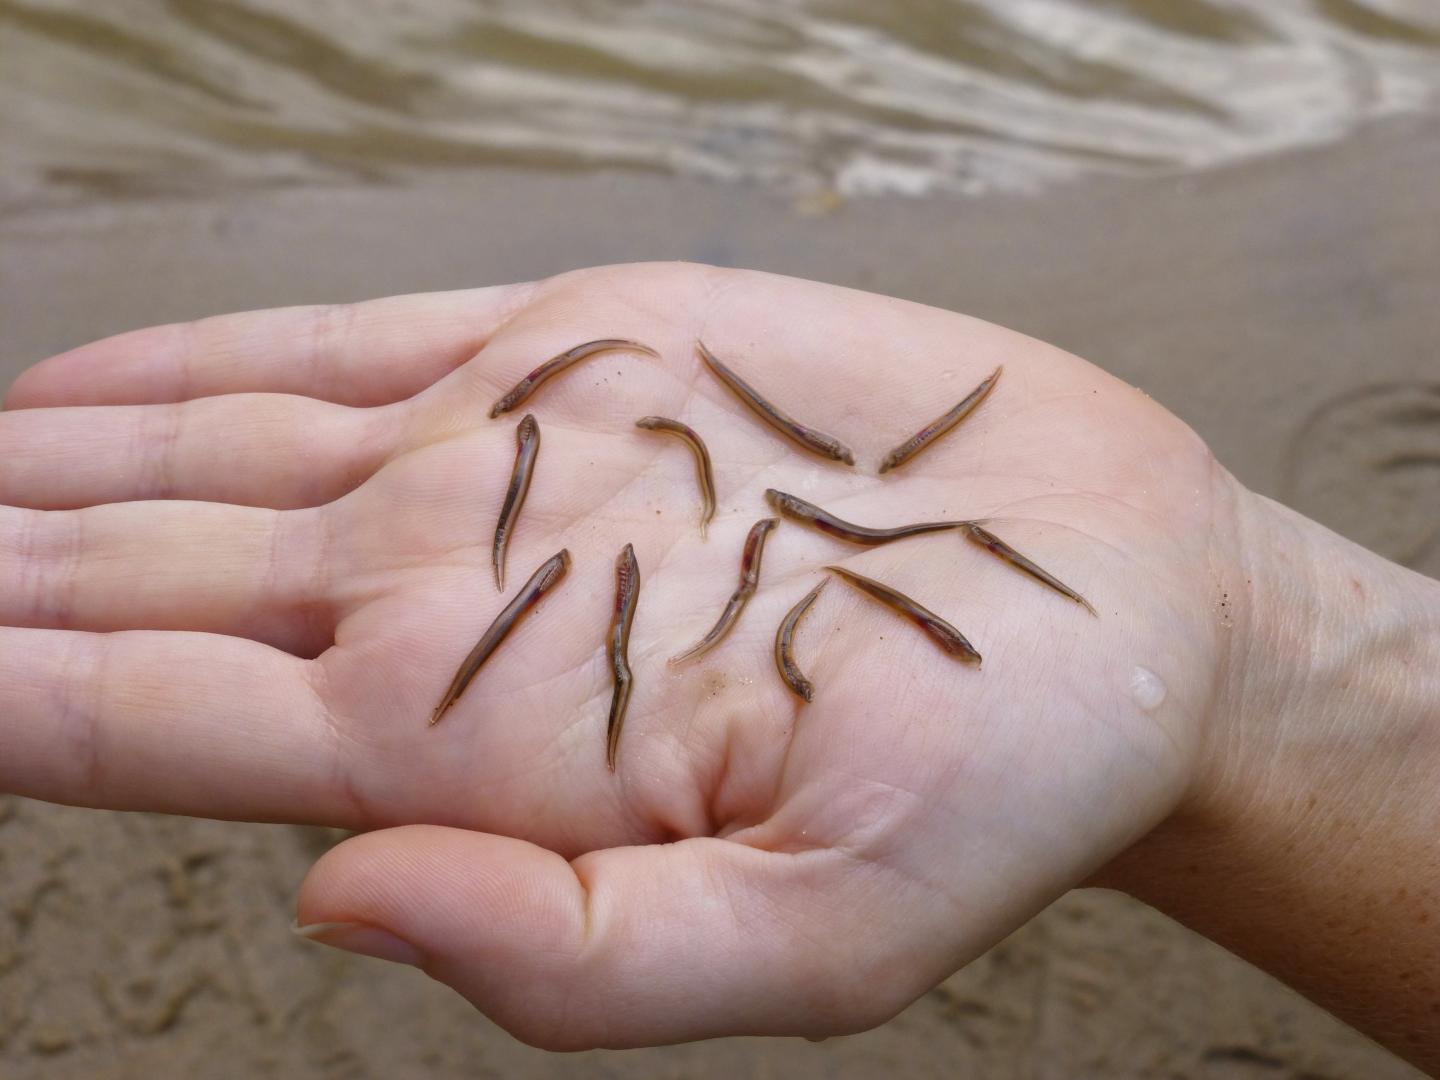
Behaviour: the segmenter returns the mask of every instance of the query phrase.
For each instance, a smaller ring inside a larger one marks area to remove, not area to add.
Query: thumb
[[[308,874],[299,899],[299,933],[325,943],[418,966],[458,991],[513,1035],[536,1046],[557,1050],[652,1045],[732,1034],[797,1034],[818,1037],[860,1030],[883,1022],[947,974],[930,933],[913,933],[925,920],[898,919],[911,888],[887,869],[826,848],[795,853],[767,851],[716,837],[591,852],[572,861],[524,841],[436,826],[404,826],[351,838],[325,855]]]

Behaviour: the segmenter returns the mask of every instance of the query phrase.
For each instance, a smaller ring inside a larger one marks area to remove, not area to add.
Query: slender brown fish
[[[639,352],[652,357],[658,357],[660,353],[646,345],[629,339],[601,339],[577,345],[557,355],[529,373],[506,394],[494,403],[489,415],[492,419],[515,408],[526,400],[543,382],[580,361],[599,353],[616,350],[626,350]]]
[[[971,522],[966,524],[963,532],[968,538],[986,548],[1007,562],[1056,591],[1084,607],[1093,615],[1098,616],[1096,609],[1082,596],[977,523]]]
[[[940,617],[898,591],[882,583],[832,564],[824,568],[839,576],[849,584],[894,610],[920,627],[937,641],[945,651],[963,661],[981,664],[981,656],[961,633]]]
[[[429,722],[432,726],[438,722],[464,692],[480,668],[505,639],[525,614],[533,608],[549,590],[564,578],[571,561],[568,550],[563,549],[539,567],[514,598],[499,614],[462,663],[433,713]]]
[[[682,653],[670,658],[669,664],[679,664],[704,654],[721,641],[733,627],[743,609],[757,589],[766,536],[779,524],[778,519],[768,518],[756,522],[748,533],[742,555],[739,586],[731,596],[714,627],[696,644]]]
[[[928,533],[958,529],[971,523],[967,521],[929,522],[882,529],[870,528],[850,523],[836,517],[812,503],[793,495],[771,488],[766,491],[765,496],[768,502],[783,515],[812,526],[821,531],[854,544],[874,546]]]
[[[627,544],[616,560],[616,597],[607,642],[607,650],[613,675],[613,691],[607,727],[606,762],[611,772],[615,771],[619,743],[632,687],[632,675],[628,659],[628,648],[641,582],[632,544]]]
[[[697,352],[709,369],[745,404],[757,415],[773,428],[800,445],[823,457],[854,466],[853,452],[834,437],[801,424],[766,400],[752,387],[713,355],[702,342],[696,340]]]
[[[673,435],[683,441],[690,449],[695,459],[696,473],[702,504],[700,531],[703,540],[706,536],[708,525],[716,512],[716,500],[712,464],[707,448],[697,433],[687,425],[671,419],[655,416],[647,416],[636,421],[636,426],[642,429]]]
[[[793,657],[793,639],[797,624],[812,606],[828,582],[829,578],[823,579],[788,612],[778,627],[775,642],[775,663],[782,679],[790,689],[808,703],[813,700],[814,686],[800,670]]]
[[[516,431],[517,453],[512,473],[495,531],[492,549],[492,560],[497,591],[504,592],[505,562],[509,539],[528,492],[540,446],[540,432],[534,414],[527,414],[518,425]]]
[[[977,408],[993,388],[1003,369],[1003,365],[998,367],[960,402],[940,417],[925,426],[886,455],[877,471],[882,474],[905,463],[955,427]]]

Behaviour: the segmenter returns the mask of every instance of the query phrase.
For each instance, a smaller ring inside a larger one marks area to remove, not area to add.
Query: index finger
[[[5,398],[6,409],[86,405],[164,404],[215,395],[248,392],[295,394],[352,406],[379,406],[411,397],[476,355],[512,314],[526,303],[533,285],[505,286],[391,297],[350,304],[291,307],[225,315],[127,332],[75,348],[40,362],[19,377]]]

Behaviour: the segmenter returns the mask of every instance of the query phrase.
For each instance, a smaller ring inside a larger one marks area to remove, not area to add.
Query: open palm
[[[334,921],[336,943],[418,962],[522,1038],[548,1046],[633,1045],[734,1032],[828,1034],[878,1023],[999,939],[1151,827],[1176,803],[1191,773],[1219,661],[1210,577],[1229,484],[1194,434],[1143,395],[1072,356],[980,321],[891,299],[768,275],[679,264],[585,270],[537,284],[236,316],[127,334],[44,362],[16,383],[0,427],[0,788],[58,802],[368,829],[322,858],[301,895],[301,922]],[[993,531],[1088,596],[1098,619],[951,532],[859,549],[787,521],[769,537],[759,590],[724,643],[686,666],[665,662],[708,630],[736,583],[741,547],[770,486],[794,492],[850,520],[879,527],[940,518],[987,518]],[[955,624],[985,656],[980,669],[952,660],[917,628],[837,582],[825,591],[797,634],[797,658],[817,690],[808,706],[783,686],[770,656],[777,623],[831,562],[891,583]],[[526,576],[563,546],[572,570],[494,655],[440,725],[426,721],[460,660]],[[643,584],[629,653],[636,677],[616,773],[604,766],[610,679],[605,652],[617,553],[633,543]],[[760,424],[694,357],[697,337],[779,405],[852,446],[857,468],[811,456]],[[490,546],[523,411],[536,414],[543,438],[533,486],[510,545],[505,598],[491,580]],[[581,341],[632,337],[660,352],[597,355],[543,386],[521,411],[489,420],[489,405],[537,363]],[[924,454],[882,478],[875,463],[1003,362],[1004,377],[979,412]],[[639,416],[683,419],[708,441],[720,510],[702,541],[693,463],[680,442],[635,429]]]

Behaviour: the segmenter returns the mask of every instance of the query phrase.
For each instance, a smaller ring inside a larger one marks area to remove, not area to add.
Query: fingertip
[[[437,958],[461,950],[473,953],[546,939],[552,946],[576,917],[579,885],[564,858],[524,841],[441,826],[412,825],[382,830],[351,837],[324,854],[307,874],[297,901],[298,925],[332,922],[357,923],[383,928]]]
[[[335,922],[292,926],[292,931],[298,938],[357,954],[410,966],[421,967],[425,961],[423,953],[414,946],[386,930],[358,923]]]
[[[579,964],[588,919],[580,880],[562,857],[523,841],[440,826],[405,826],[352,837],[321,856],[302,884],[296,907],[298,931],[333,947],[413,964],[466,997],[474,1006],[523,1042],[551,1050],[586,1049],[598,1043],[592,1027],[567,1023],[568,980]]]
[[[5,393],[3,400],[0,404],[0,411],[16,411],[31,408],[41,407],[44,403],[39,380],[35,374],[40,370],[38,365],[22,372],[12,383]]]
[[[164,325],[119,333],[57,353],[36,363],[18,376],[5,398],[5,410],[69,406],[147,403],[173,399],[165,393],[158,371],[166,366],[161,358],[174,347],[180,336],[176,325]]]

